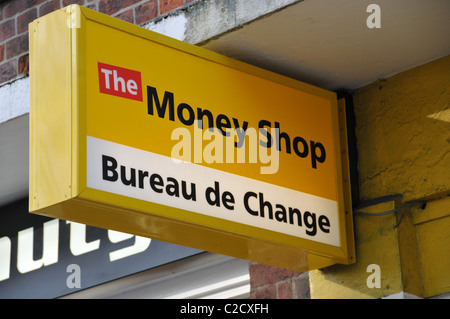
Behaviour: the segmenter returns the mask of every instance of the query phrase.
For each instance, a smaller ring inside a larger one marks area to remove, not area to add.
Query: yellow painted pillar
[[[397,296],[416,296],[426,298],[442,295],[450,297],[450,185],[450,72],[450,55],[374,83],[357,90],[354,95],[359,172],[360,197],[363,203],[371,202],[367,207],[353,209],[374,214],[389,211],[417,201],[427,202],[425,206],[418,205],[380,216],[354,215],[356,255],[356,263],[349,266],[337,265],[310,272],[311,298],[379,298]],[[376,286],[378,276],[380,287]]]
[[[413,209],[413,215],[416,232],[421,269],[421,273],[423,280],[423,297],[430,297],[443,294],[447,294],[450,290],[450,196],[428,202],[424,210]]]
[[[394,214],[383,216],[363,216],[355,215],[355,238],[357,262],[351,266],[338,265],[319,270],[310,271],[311,293],[311,298],[379,298],[401,292],[402,288],[400,257],[398,246],[398,236],[397,221]],[[395,209],[395,201],[389,201],[365,208],[364,212],[374,214]],[[377,284],[377,268],[379,272],[379,287],[371,287]]]

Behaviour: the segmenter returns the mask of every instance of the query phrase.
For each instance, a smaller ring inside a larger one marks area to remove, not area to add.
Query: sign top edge
[[[181,41],[131,23],[118,19],[88,8],[75,4],[59,9],[68,12],[71,16],[71,20],[80,23],[81,19],[88,20],[108,26],[122,31],[166,46],[224,66],[243,72],[283,85],[331,100],[337,100],[337,96],[335,92],[286,76],[276,73],[272,71],[243,62],[223,55],[196,45]]]

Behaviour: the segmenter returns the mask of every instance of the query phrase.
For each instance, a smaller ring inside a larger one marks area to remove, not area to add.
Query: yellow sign
[[[30,211],[50,216],[154,238],[300,271],[334,264],[354,262],[350,199],[345,152],[345,120],[339,120],[338,103],[335,93],[311,86],[155,33],[76,5],[57,11],[30,23],[31,93],[30,120]]]

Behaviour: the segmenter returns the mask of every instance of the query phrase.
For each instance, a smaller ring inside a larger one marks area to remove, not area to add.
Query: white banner
[[[277,232],[336,246],[340,246],[337,202],[286,188],[191,163],[177,162],[168,157],[96,138],[87,136],[87,187],[198,213]]]

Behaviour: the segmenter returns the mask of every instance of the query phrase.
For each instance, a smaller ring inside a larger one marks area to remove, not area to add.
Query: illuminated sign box
[[[344,106],[334,93],[293,80],[155,33],[82,7],[74,5],[52,13],[30,23],[30,212],[148,237],[300,271],[341,263],[354,263],[354,252],[351,203],[349,191],[344,112],[339,112]]]

